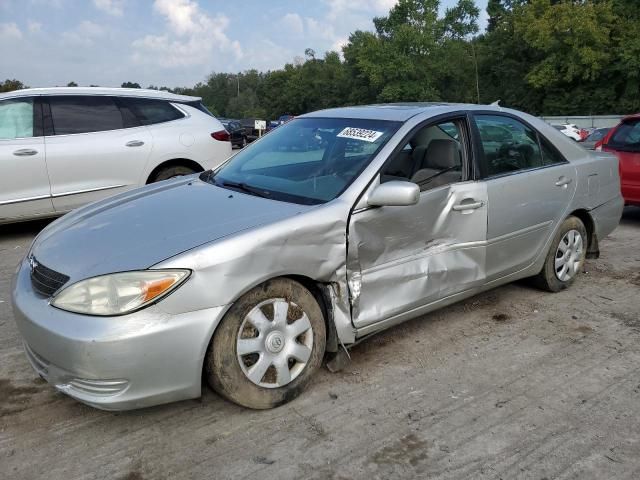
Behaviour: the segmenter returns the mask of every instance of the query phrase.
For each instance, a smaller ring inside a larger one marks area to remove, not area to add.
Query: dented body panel
[[[353,214],[349,226],[348,272],[354,325],[358,328],[366,326],[432,301],[479,286],[485,279],[487,204],[486,185],[482,182],[465,182],[422,192],[418,204],[407,207],[387,207],[366,209]],[[454,211],[453,207],[469,198],[482,201],[484,205],[477,210]]]

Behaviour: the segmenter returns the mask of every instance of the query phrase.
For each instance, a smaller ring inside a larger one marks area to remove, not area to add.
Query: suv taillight
[[[597,141],[594,147],[594,151],[602,152],[601,151],[603,146],[604,140]]]
[[[222,131],[218,131],[211,134],[211,137],[215,139],[215,140],[227,142],[230,141],[230,134],[225,130],[220,130]]]

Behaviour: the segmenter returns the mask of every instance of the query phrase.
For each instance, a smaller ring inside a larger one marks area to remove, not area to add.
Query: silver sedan
[[[16,272],[13,289],[14,316],[24,339],[27,357],[37,372],[57,389],[89,405],[112,410],[136,408],[200,396],[203,376],[213,389],[231,401],[252,408],[270,408],[296,398],[326,357],[337,354],[370,334],[505,283],[527,277],[551,293],[568,287],[576,280],[586,257],[599,254],[599,241],[618,225],[623,205],[616,157],[588,152],[545,123],[527,114],[492,106],[428,104],[353,107],[315,112],[292,120],[246,148],[217,170],[155,184],[84,207],[50,224],[38,236]]]

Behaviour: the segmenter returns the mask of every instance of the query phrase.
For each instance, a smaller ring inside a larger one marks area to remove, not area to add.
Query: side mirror
[[[367,202],[369,206],[377,207],[386,206],[408,206],[418,203],[420,192],[418,185],[412,182],[406,181],[394,181],[383,183],[377,186],[370,195]]]

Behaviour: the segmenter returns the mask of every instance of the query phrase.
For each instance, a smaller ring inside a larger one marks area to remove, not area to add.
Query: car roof
[[[621,123],[622,122],[629,120],[638,119],[640,118],[640,113],[635,113],[637,114],[633,114],[625,116],[621,119]]]
[[[435,115],[464,110],[476,110],[502,112],[510,110],[494,105],[486,105],[451,103],[426,102],[424,103],[400,103],[378,104],[337,108],[321,110],[302,115],[296,118],[340,118],[363,119],[372,119],[404,122],[417,115],[424,113],[429,113]]]
[[[49,87],[47,88],[33,88],[18,90],[0,94],[0,99],[34,95],[111,95],[137,97],[159,99],[181,102],[199,101],[202,98],[183,95],[179,95],[164,91],[148,89],[128,88],[92,87]]]

